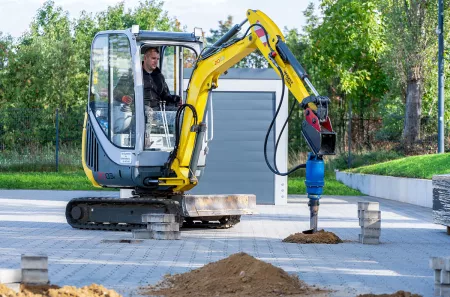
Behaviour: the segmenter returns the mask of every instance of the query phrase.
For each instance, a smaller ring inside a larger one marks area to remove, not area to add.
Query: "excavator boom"
[[[316,155],[327,155],[334,154],[335,146],[335,134],[332,130],[330,121],[328,117],[328,102],[322,102],[317,92],[309,80],[305,71],[289,49],[281,32],[269,17],[259,10],[247,10],[247,20],[234,27],[211,47],[202,53],[198,59],[189,82],[186,105],[192,106],[196,113],[189,111],[184,113],[181,129],[178,138],[178,142],[169,161],[170,169],[176,173],[176,177],[163,177],[159,179],[162,185],[175,186],[174,191],[188,191],[198,183],[194,175],[196,168],[196,162],[204,133],[196,132],[196,126],[202,125],[210,92],[219,87],[218,78],[228,69],[257,49],[266,59],[304,109],[308,112],[308,116],[303,125],[302,133],[310,147]],[[242,38],[230,40],[245,22],[249,21],[249,27]],[[316,94],[314,96],[310,96],[303,82]]]

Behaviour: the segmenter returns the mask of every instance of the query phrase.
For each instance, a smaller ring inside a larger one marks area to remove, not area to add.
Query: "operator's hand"
[[[177,95],[172,95],[172,101],[173,101],[175,106],[181,106],[182,104],[181,97]]]
[[[124,95],[122,98],[122,102],[128,105],[132,103],[133,101],[132,97],[128,95]]]

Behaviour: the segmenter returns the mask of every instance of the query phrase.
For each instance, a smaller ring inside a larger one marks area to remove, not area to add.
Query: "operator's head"
[[[159,51],[158,49],[154,47],[150,47],[145,50],[144,57],[144,66],[143,64],[144,69],[148,72],[151,72],[157,68],[159,64],[160,54],[159,56]]]

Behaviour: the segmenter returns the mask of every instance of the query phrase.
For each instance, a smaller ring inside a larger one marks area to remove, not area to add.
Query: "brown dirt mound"
[[[383,294],[379,295],[369,294],[358,295],[357,297],[422,297],[422,295],[414,294],[413,294],[409,292],[401,291],[397,291],[396,293],[392,294]]]
[[[283,242],[293,243],[310,244],[322,243],[325,244],[335,244],[344,242],[338,237],[338,236],[331,232],[329,232],[322,230],[320,230],[313,234],[309,234],[297,233],[289,235],[287,238],[283,239]]]
[[[208,264],[200,268],[181,274],[171,275],[167,275],[163,281],[155,286],[142,288],[141,294],[151,296],[155,295],[159,296],[174,297],[191,296],[206,297],[219,296],[223,297],[230,296],[258,296],[262,297],[283,296],[318,296],[318,294],[327,292],[313,287],[309,287],[295,276],[290,275],[283,270],[272,265],[259,260],[245,253],[241,252],[219,261]]]
[[[102,286],[94,284],[80,288],[69,286],[65,286],[61,288],[57,286],[52,285],[46,286],[26,286],[22,285],[19,293],[15,292],[4,285],[0,284],[0,297],[120,297],[122,296],[113,290],[109,290]]]

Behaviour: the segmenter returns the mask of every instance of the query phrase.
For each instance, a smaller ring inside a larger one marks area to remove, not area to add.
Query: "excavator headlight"
[[[139,25],[132,25],[132,29],[131,30],[132,34],[137,34],[135,35],[139,34]]]
[[[194,28],[194,36],[198,39],[202,37],[203,37],[203,32],[202,28],[196,28],[198,27]]]

